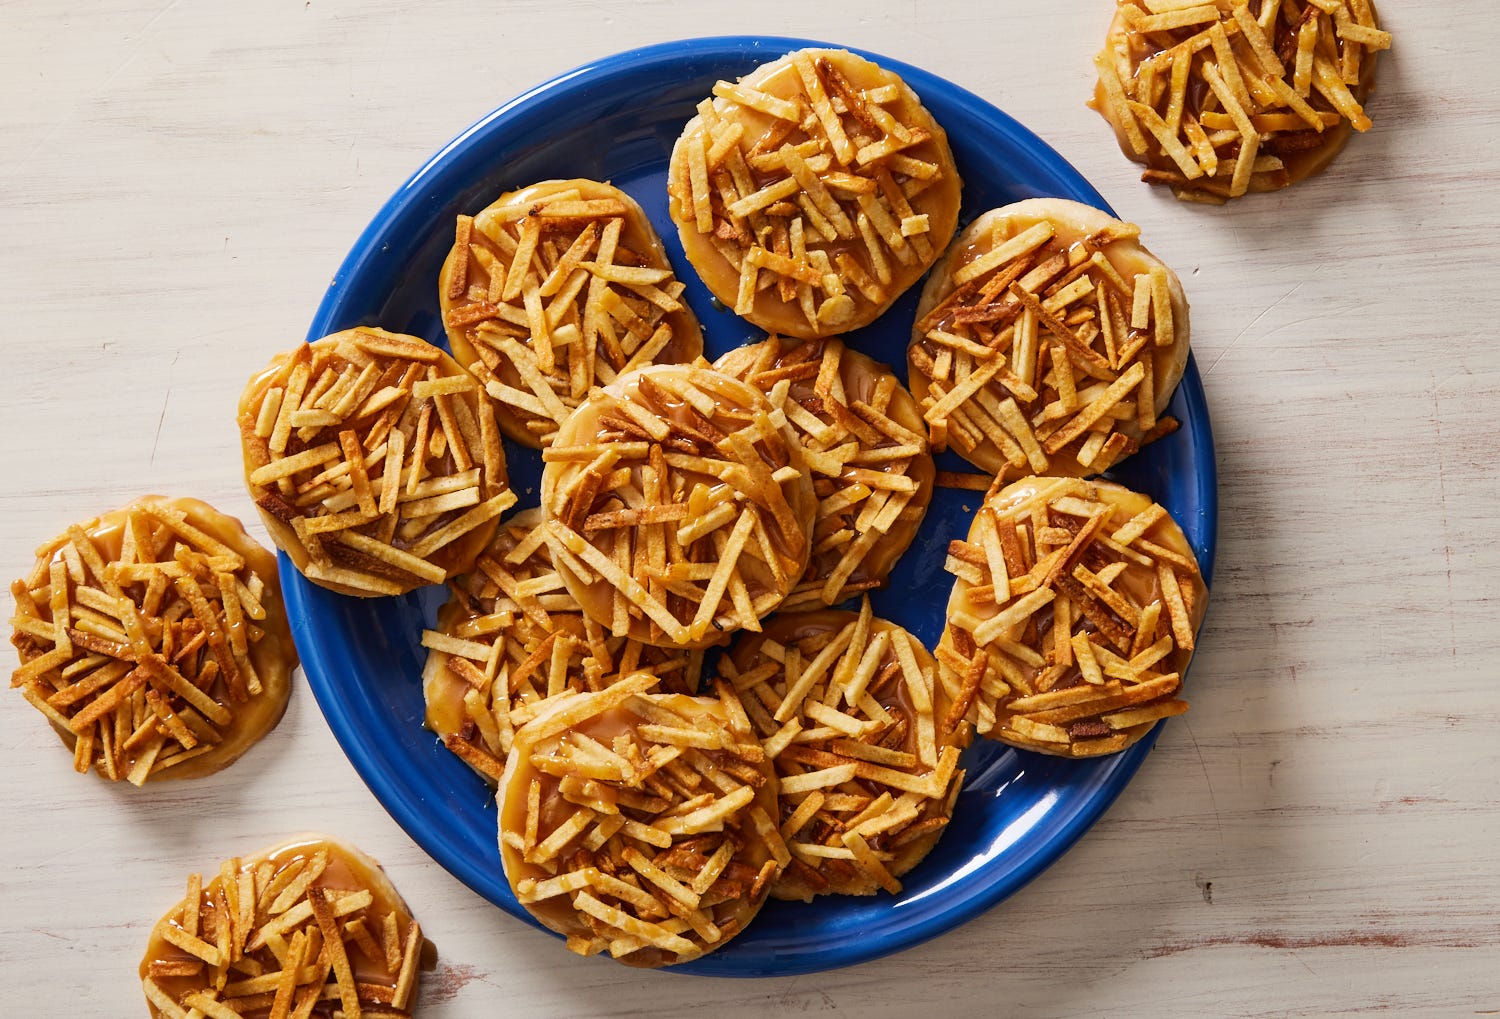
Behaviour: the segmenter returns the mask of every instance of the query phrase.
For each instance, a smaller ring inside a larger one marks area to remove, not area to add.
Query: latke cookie
[[[492,537],[500,514],[514,503],[492,405],[475,380],[439,348],[417,338],[359,326],[301,346],[280,356],[249,382],[241,397],[238,417],[247,486],[274,541],[310,581],[340,593],[366,597],[401,594],[467,571]]]
[[[1031,199],[985,213],[968,226],[931,274],[921,296],[908,353],[909,378],[937,451],[949,447],[983,470],[1005,479],[1028,474],[1084,476],[1100,473],[1171,425],[1160,421],[1186,366],[1190,339],[1188,304],[1176,275],[1139,243],[1139,228],[1086,205],[1061,199]]]
[[[837,337],[809,341],[774,337],[730,351],[716,362],[715,367],[766,392],[773,405],[784,412],[803,444],[805,458],[812,472],[819,509],[812,529],[813,553],[806,572],[779,610],[785,611],[835,605],[852,596],[884,585],[892,568],[914,539],[931,499],[935,468],[928,449],[927,430],[916,402],[887,366],[853,350]]]
[[[411,1015],[424,956],[433,956],[417,921],[377,862],[351,845],[324,835],[306,834],[246,857],[228,859],[206,883],[198,873],[189,876],[185,898],[154,925],[139,971],[152,1019],[184,1019],[189,1016],[240,1017]]]
[[[197,500],[149,496],[67,531],[39,548],[31,575],[10,585],[15,605],[12,641],[23,663],[11,680],[47,718],[73,752],[75,769],[138,785],[158,779],[205,777],[231,764],[279,722],[287,704],[297,658],[280,592],[275,557],[247,535],[239,521]]]
[[[703,365],[641,368],[594,392],[565,423],[552,447],[544,452],[541,501],[548,523],[547,539],[557,570],[585,613],[617,635],[653,644],[698,648],[721,642],[739,628],[753,628],[785,599],[807,567],[816,501],[798,440],[783,414],[757,389]]]
[[[478,378],[496,404],[497,421],[505,434],[525,447],[544,448],[591,388],[611,382],[620,374],[646,364],[690,362],[702,354],[702,337],[696,318],[681,298],[684,285],[676,279],[658,236],[637,202],[608,183],[577,179],[542,182],[508,193],[474,216],[458,216],[454,243],[439,278],[439,304],[454,358]]]
[[[519,902],[542,924],[566,937],[569,950],[586,955],[605,951],[627,966],[656,967],[689,961],[728,942],[754,918],[788,855],[775,823],[776,777],[730,688],[720,684],[720,699],[649,693],[656,679],[642,672],[599,692],[562,694],[517,734],[500,787],[500,852],[507,879]]]
[[[657,647],[609,634],[600,624],[583,614],[553,566],[539,507],[514,515],[501,526],[471,572],[450,582],[451,596],[439,611],[435,630],[423,631],[422,642],[429,652],[423,676],[426,726],[442,738],[446,746],[491,785],[498,782],[516,731],[546,706],[550,698],[565,692],[602,689],[623,676],[646,670],[659,677],[659,692],[694,694],[699,688],[704,651]]]
[[[1178,198],[1217,204],[1248,193],[1281,189],[1323,169],[1343,147],[1352,130],[1365,131],[1372,125],[1362,106],[1373,89],[1377,53],[1390,47],[1390,34],[1378,28],[1371,0],[1320,0],[1303,4],[1261,0],[1254,15],[1245,0],[1225,0],[1197,5],[1162,5],[1143,0],[1120,0],[1103,49],[1094,59],[1098,80],[1090,105],[1110,123],[1126,156],[1149,167],[1141,177],[1145,182],[1171,187]]]
[[[741,697],[745,710],[775,767],[779,786],[778,824],[791,852],[791,862],[772,887],[773,898],[808,901],[821,894],[871,895],[882,889],[898,895],[902,877],[926,856],[945,829],[965,773],[956,766],[967,729],[940,727],[949,709],[945,690],[936,683],[936,664],[924,646],[898,625],[871,616],[868,598],[859,613],[832,610],[779,614],[768,620],[763,634],[742,634],[720,662],[720,670]]]
[[[937,650],[940,680],[953,703],[947,724],[969,718],[979,734],[1014,746],[1059,756],[1090,757],[1123,750],[1146,734],[1158,720],[1188,710],[1179,695],[1207,603],[1207,590],[1190,544],[1165,509],[1147,496],[1108,482],[1035,477],[1018,480],[986,498],[965,541],[950,542],[948,568],[956,577],[948,608],[948,622]]]
[[[735,83],[719,81],[675,144],[668,170],[669,209],[690,262],[719,301],[767,332],[807,338],[851,331],[871,322],[923,274],[949,242],[957,222],[961,186],[945,133],[899,76],[845,50],[806,49],[761,66]]]

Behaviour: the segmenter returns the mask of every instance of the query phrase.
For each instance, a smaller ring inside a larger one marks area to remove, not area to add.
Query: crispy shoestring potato
[[[686,255],[709,288],[726,306],[768,332],[808,338],[850,331],[870,323],[926,271],[951,238],[957,221],[961,186],[945,133],[899,76],[845,50],[806,49],[762,66],[737,82],[718,82],[674,146],[668,172],[669,214],[678,227]]]
[[[31,575],[10,585],[15,604],[12,640],[22,662],[11,682],[47,718],[73,752],[76,770],[138,785],[160,779],[201,777],[229,765],[276,725],[285,711],[297,658],[280,594],[275,557],[246,534],[240,522],[196,500],[149,496],[67,531],[39,548]]]
[[[724,679],[734,688],[776,771],[780,788],[778,822],[791,854],[791,862],[771,889],[776,899],[810,900],[820,894],[869,895],[881,890],[898,895],[901,877],[926,856],[945,828],[965,773],[957,767],[960,747],[970,738],[966,725],[946,729],[941,723],[950,710],[946,689],[936,683],[936,664],[924,646],[899,626],[872,616],[867,598],[858,612],[828,610],[774,615],[762,634],[742,634],[718,664]]]
[[[812,535],[812,558],[805,574],[779,609],[783,611],[835,605],[856,594],[882,586],[900,556],[912,542],[930,501],[935,468],[928,449],[927,430],[916,402],[887,367],[848,347],[838,337],[806,341],[772,336],[762,342],[737,348],[716,361],[715,368],[765,391],[774,407],[784,412],[803,445],[819,504]]]
[[[501,431],[523,445],[541,449],[550,444],[561,424],[593,387],[610,383],[620,374],[648,364],[689,362],[702,354],[702,339],[697,320],[681,298],[684,285],[676,279],[659,239],[639,205],[621,190],[589,179],[543,182],[506,194],[477,214],[458,216],[454,244],[438,280],[440,306],[454,358],[475,375],[493,399]]]
[[[247,485],[272,537],[307,578],[336,592],[363,597],[402,594],[468,570],[493,534],[500,514],[514,503],[493,408],[476,381],[440,349],[417,338],[359,326],[281,354],[248,384],[240,400],[239,419]]]
[[[554,444],[543,453],[542,507],[547,519],[546,537],[556,569],[584,613],[616,635],[665,646],[706,648],[742,628],[753,629],[784,600],[807,568],[811,546],[808,535],[817,505],[799,442],[783,413],[755,388],[701,364],[690,366],[661,365],[639,369],[594,392],[563,426]]]
[[[992,475],[980,473],[945,471],[940,470],[936,472],[935,484],[939,487],[970,491],[987,492],[995,480]]]
[[[188,878],[185,898],[154,926],[139,972],[152,1019],[274,1019],[408,1017],[413,1013],[420,971],[435,965],[435,955],[402,898],[376,861],[350,845],[322,835],[307,834],[246,857],[228,859],[206,883],[198,873]]]
[[[1171,188],[1179,199],[1216,204],[1250,193],[1281,189],[1323,169],[1345,144],[1352,130],[1367,131],[1372,125],[1362,106],[1374,86],[1377,53],[1391,46],[1391,34],[1378,28],[1372,0],[1222,0],[1187,3],[1176,0],[1120,0],[1103,49],[1094,59],[1099,81],[1089,104],[1109,121],[1126,156],[1147,166],[1142,180]]]
[[[584,615],[553,565],[540,509],[530,509],[507,520],[479,559],[474,570],[450,583],[452,595],[439,612],[436,629],[423,631],[422,642],[429,652],[423,678],[427,727],[443,738],[445,745],[493,786],[499,780],[516,731],[563,692],[600,690],[624,676],[645,669],[658,676],[660,692],[695,694],[699,689],[704,652],[658,647],[611,635],[603,625]]]
[[[1101,473],[1146,442],[1174,430],[1177,422],[1162,416],[1186,366],[1190,339],[1188,305],[1176,275],[1139,243],[1139,228],[1086,205],[1060,199],[1032,199],[987,212],[966,229],[930,276],[919,303],[908,354],[910,380],[937,451],[948,447],[1002,480],[1030,474],[1085,476]]]
[[[948,606],[948,622],[936,652],[940,681],[953,705],[944,721],[946,728],[971,720],[977,733],[1010,745],[1060,756],[1091,757],[1123,750],[1140,738],[1160,719],[1185,712],[1187,705],[1179,696],[1209,595],[1190,544],[1164,508],[1146,496],[1105,481],[1030,477],[1014,482],[985,498],[966,540],[951,542],[946,568],[957,577]]]
[[[768,890],[789,857],[775,822],[777,780],[731,688],[719,683],[719,699],[652,693],[656,677],[639,672],[597,692],[561,694],[517,734],[500,787],[500,852],[506,876],[519,902],[545,926],[566,936],[569,950],[586,955],[605,952],[628,966],[653,967],[686,962],[723,945],[745,928],[766,900]]]

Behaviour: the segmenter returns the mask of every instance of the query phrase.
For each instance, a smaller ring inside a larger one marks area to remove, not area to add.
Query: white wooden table
[[[899,0],[827,5],[765,0],[751,12],[703,18],[663,0],[496,4],[329,0],[75,4],[27,0],[0,4],[0,373],[0,562],[8,577],[23,575],[40,540],[146,491],[200,496],[260,527],[242,485],[231,410],[247,376],[301,337],[334,267],[388,193],[445,141],[509,96],[593,57],[690,33],[795,33],[871,49],[936,71],[1010,112],[1071,160],[1184,278],[1218,445],[1222,508],[1217,583],[1191,680],[1192,713],[1170,725],[1131,787],[1074,850],[1019,894],[957,931],[883,961],[809,977],[739,981],[639,972],[576,957],[475,896],[426,857],[386,815],[350,768],[301,680],[283,724],[238,766],[208,781],[135,790],[75,775],[52,733],[16,693],[0,697],[0,967],[5,1015],[144,1015],[134,970],[151,924],[179,895],[185,875],[304,828],[351,838],[384,862],[442,952],[419,1002],[423,1016],[922,1014],[1173,1016],[1494,1014],[1500,1005],[1500,523],[1497,311],[1500,37],[1491,3],[1385,4],[1396,48],[1383,56],[1374,123],[1320,179],[1221,209],[1184,205],[1143,185],[1085,99],[1111,4],[999,1],[954,9]]]

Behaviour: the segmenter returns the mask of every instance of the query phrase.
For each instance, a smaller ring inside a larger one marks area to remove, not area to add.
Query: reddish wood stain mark
[[[444,963],[430,976],[425,978],[422,983],[422,995],[428,1005],[435,1005],[451,1001],[471,982],[480,978],[480,973],[474,966],[466,964],[450,964]]]
[[[1397,799],[1380,801],[1377,805],[1377,809],[1382,812],[1413,807],[1449,806],[1454,805],[1457,801],[1445,798],[1432,796],[1404,796]]]
[[[1145,951],[1144,958],[1156,958],[1196,949],[1234,945],[1246,945],[1277,950],[1298,950],[1351,947],[1400,948],[1418,946],[1464,948],[1476,948],[1478,943],[1452,932],[1435,931],[1413,932],[1344,930],[1298,936],[1266,931],[1250,932],[1245,934],[1216,936],[1188,941],[1166,942]]]

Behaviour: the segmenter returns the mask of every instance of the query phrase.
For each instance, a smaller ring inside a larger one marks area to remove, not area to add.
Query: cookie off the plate
[[[275,556],[248,536],[239,521],[198,500],[150,496],[76,526],[41,547],[30,575],[11,584],[15,607],[12,641],[22,661],[11,682],[44,714],[73,752],[75,769],[135,783],[210,775],[235,761],[279,722],[287,705],[297,656],[282,600]]]
[[[1123,153],[1146,166],[1143,181],[1169,187],[1179,199],[1216,204],[1251,193],[1282,189],[1323,169],[1340,152],[1353,131],[1366,132],[1372,125],[1362,106],[1374,89],[1377,54],[1391,45],[1391,34],[1379,28],[1372,0],[1315,0],[1304,5],[1261,0],[1254,9],[1244,0],[1214,3],[1162,3],[1155,0],[1119,0],[1104,46],[1094,61],[1099,80],[1090,104],[1112,125]]]
[[[185,897],[153,926],[139,972],[152,1019],[257,1017],[410,1016],[421,971],[435,962],[435,954],[405,902],[378,863],[348,842],[310,832],[243,857],[230,858],[206,882],[201,874],[189,875]]]

